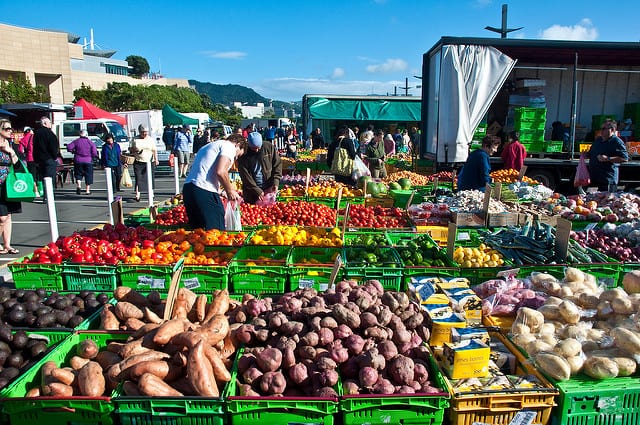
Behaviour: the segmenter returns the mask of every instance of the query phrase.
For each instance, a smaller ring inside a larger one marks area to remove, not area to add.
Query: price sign
[[[165,289],[166,285],[166,281],[165,279],[161,279],[155,278],[157,279],[152,279],[151,285],[151,289]]]
[[[308,279],[300,279],[298,282],[298,288],[303,289],[313,288],[314,282],[314,280]]]
[[[137,278],[137,285],[140,286],[151,286],[153,282],[153,278],[152,276],[144,275],[139,275]]]
[[[308,195],[308,189],[310,184],[311,176],[311,172],[310,168],[306,168],[305,191],[305,195]]]
[[[340,255],[338,255],[335,260],[330,277],[329,284],[328,283],[329,288],[334,287],[335,285],[335,281],[337,277],[339,271],[343,264],[342,259]]]
[[[182,281],[184,285],[184,287],[191,290],[199,288],[201,286],[197,277],[193,277],[195,278],[189,278]]]
[[[523,165],[522,168],[521,168],[517,179],[519,180],[517,181],[522,181],[525,175],[527,168],[527,166],[525,165]]]

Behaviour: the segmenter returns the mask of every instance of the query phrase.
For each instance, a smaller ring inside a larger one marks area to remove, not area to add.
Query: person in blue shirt
[[[179,167],[179,177],[186,177],[189,163],[190,152],[190,148],[193,144],[193,137],[190,128],[185,124],[175,135],[173,149],[174,154],[178,161]]]
[[[619,164],[625,162],[629,159],[625,144],[616,134],[617,125],[615,121],[611,120],[606,120],[603,124],[601,130],[601,135],[593,143],[588,153],[591,184],[597,186],[599,191],[617,191]]]
[[[104,136],[104,144],[101,151],[101,162],[103,167],[109,167],[111,170],[113,191],[118,192],[121,190],[120,185],[120,181],[122,176],[121,149],[119,144],[114,142],[114,136],[111,132]]]
[[[467,160],[458,177],[458,190],[477,190],[484,191],[486,184],[492,181],[490,174],[491,168],[489,158],[491,155],[496,153],[501,140],[493,136],[487,136],[483,139],[481,148],[470,153]]]

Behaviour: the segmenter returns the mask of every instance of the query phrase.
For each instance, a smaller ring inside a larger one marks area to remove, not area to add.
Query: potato
[[[578,374],[582,369],[584,364],[584,360],[583,356],[577,355],[578,356],[568,357],[566,359],[570,367],[571,373],[572,376]]]
[[[614,339],[614,344],[619,348],[623,350],[632,356],[637,362],[640,357],[640,336],[632,331],[628,329],[621,327],[617,327],[611,330],[611,335]]]
[[[101,366],[97,362],[91,361],[86,364],[78,371],[77,380],[80,395],[93,397],[102,396],[105,391],[106,383]]]
[[[583,282],[585,279],[585,273],[582,271],[576,268],[572,267],[567,267],[564,272],[565,276],[565,281],[576,281]]]
[[[534,357],[534,361],[539,368],[548,375],[559,381],[564,381],[569,379],[571,375],[571,367],[564,357],[548,352],[539,352]]]
[[[595,379],[602,379],[615,378],[619,374],[619,369],[616,363],[608,357],[590,356],[584,362],[583,370],[585,374]]]
[[[611,299],[611,306],[614,312],[618,314],[625,315],[629,315],[634,313],[634,307],[631,301],[628,297],[622,297],[618,298]]]
[[[532,333],[537,333],[540,329],[544,323],[544,316],[539,312],[533,309],[527,307],[523,307],[518,310],[514,323],[521,323],[527,325],[530,329]]]
[[[581,343],[577,340],[572,338],[568,338],[559,342],[555,347],[554,351],[566,358],[577,356],[582,352],[582,347]]]
[[[560,317],[560,313],[557,305],[553,305],[545,304],[543,305],[536,310],[541,313],[542,313],[546,321],[547,320],[556,320]]]
[[[530,356],[534,356],[538,353],[547,351],[550,352],[554,350],[554,346],[543,341],[537,339],[527,344],[525,348],[527,352]]]
[[[580,321],[581,313],[579,308],[571,301],[565,300],[558,307],[559,312],[561,317],[563,318],[566,323],[571,324],[576,324]]]
[[[80,342],[76,347],[76,351],[79,356],[86,359],[92,359],[96,357],[99,351],[99,349],[95,341],[89,339],[85,339]]]
[[[511,334],[514,335],[526,335],[531,334],[531,329],[525,324],[521,322],[514,322],[512,325],[511,330]]]

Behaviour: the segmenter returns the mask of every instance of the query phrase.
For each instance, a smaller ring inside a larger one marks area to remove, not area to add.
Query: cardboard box
[[[486,131],[487,135],[496,135],[502,128],[502,127],[499,123],[494,121],[490,126],[488,126]]]
[[[485,377],[489,375],[489,369],[490,347],[486,344],[479,340],[472,339],[455,343],[445,342],[443,348],[443,360],[442,365],[447,375],[452,379],[481,378]]]
[[[487,213],[487,227],[498,227],[517,226],[519,222],[519,214],[511,212],[505,212],[501,213]]]
[[[477,296],[473,290],[469,289],[453,289],[446,292],[454,311],[464,313],[467,323],[473,325],[480,325],[482,322],[482,300]]]
[[[472,213],[460,212],[453,212],[451,218],[453,223],[454,223],[459,227],[485,227],[485,220],[481,215]]]
[[[451,328],[462,328],[466,327],[466,322],[465,318],[462,314],[456,313],[452,310],[450,306],[422,305],[423,309],[427,310],[427,319],[431,326],[431,333],[429,341],[429,345],[437,347],[441,346],[446,342],[451,342]]]
[[[486,344],[490,345],[490,337],[488,332],[486,329],[470,327],[465,328],[453,328],[451,332],[452,338],[452,342],[456,343],[467,340],[475,339],[481,341]]]

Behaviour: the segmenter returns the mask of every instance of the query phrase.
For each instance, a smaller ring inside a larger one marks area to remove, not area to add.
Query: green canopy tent
[[[174,109],[170,105],[165,104],[162,109],[163,125],[197,125],[199,124],[198,120],[181,114]]]

